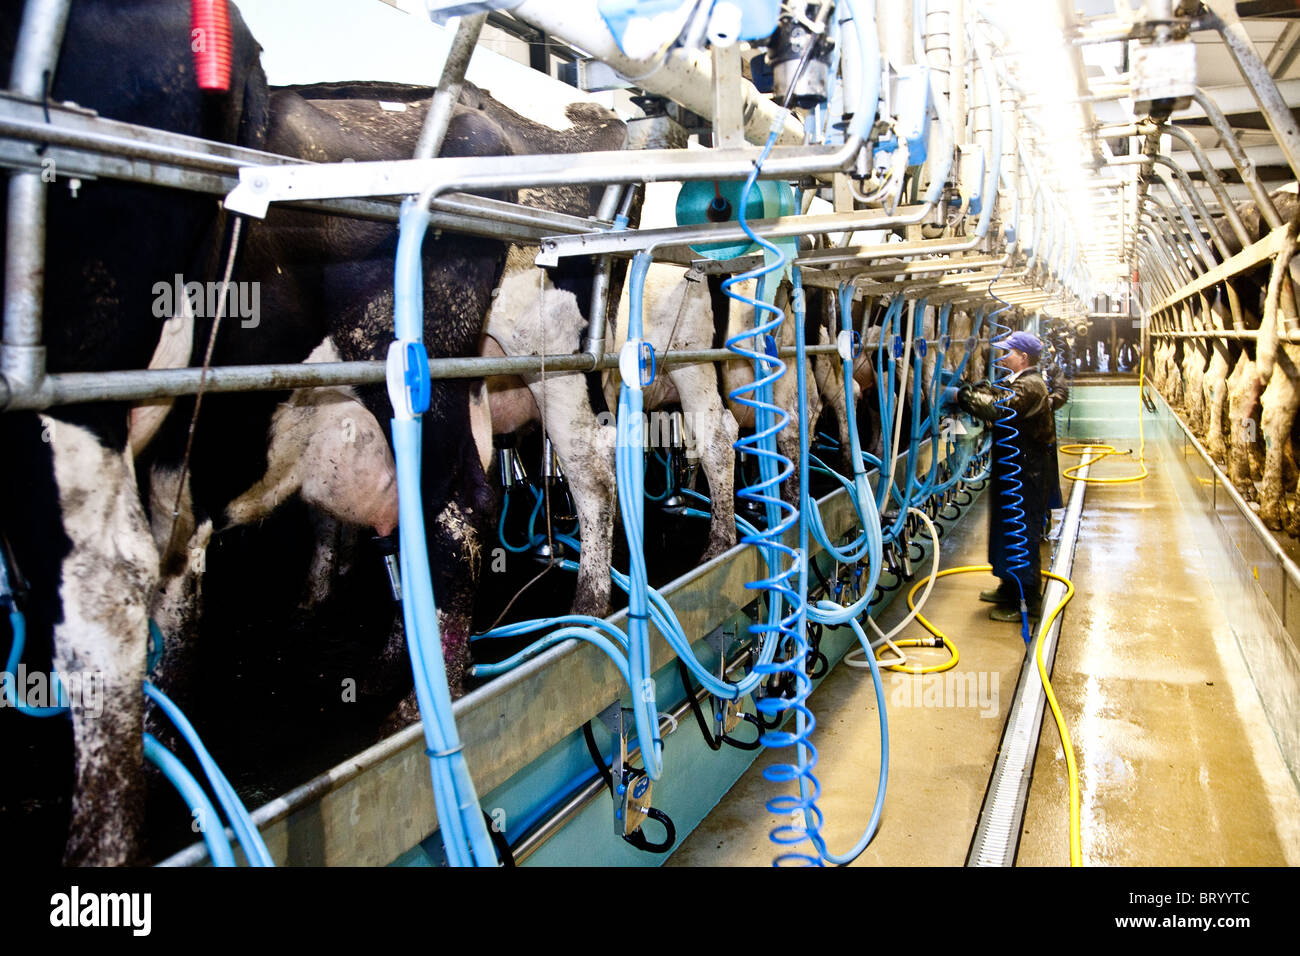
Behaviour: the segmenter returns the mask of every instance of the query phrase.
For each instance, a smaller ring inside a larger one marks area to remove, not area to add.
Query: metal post
[[[36,388],[45,375],[45,348],[41,345],[46,225],[46,195],[40,172],[18,172],[11,174],[8,189],[3,349],[0,353],[0,398],[12,391],[29,391]],[[28,0],[24,10],[9,83],[13,91],[43,101],[55,70],[68,15],[69,0]]]
[[[607,316],[613,257],[606,255],[597,259],[592,291],[588,333],[584,348],[585,353],[593,359],[591,369],[595,370],[604,353],[606,333]],[[633,199],[636,186],[611,185],[606,187],[597,214],[600,219],[614,218],[616,211],[625,216]],[[620,198],[624,202],[620,210]]]
[[[427,113],[417,145],[414,157],[418,159],[435,157],[439,153],[455,106],[462,90],[465,75],[483,26],[487,18],[486,12],[461,18],[449,50],[438,85]]]

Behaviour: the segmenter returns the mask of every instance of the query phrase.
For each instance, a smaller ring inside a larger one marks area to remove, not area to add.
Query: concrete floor
[[[1222,611],[1196,570],[1201,564],[1196,540],[1155,450],[1147,448],[1151,479],[1135,485],[1089,487],[1073,575],[1078,592],[1065,616],[1053,684],[1071,732],[1080,772],[1084,865],[1280,865],[1300,863],[1300,796],[1283,762]],[[855,865],[963,865],[1010,706],[1024,650],[1018,626],[991,622],[976,593],[996,582],[986,573],[943,577],[929,601],[927,617],[957,642],[962,662],[946,674],[918,678],[885,671],[886,707],[891,735],[889,787],[879,833]],[[846,851],[862,833],[875,798],[880,748],[875,699],[869,672],[840,665],[812,695],[825,840],[834,852]],[[703,823],[678,848],[666,865],[699,866],[769,865],[775,853],[767,833],[780,821],[763,803],[789,786],[764,780],[762,769],[789,758],[790,750],[764,753]],[[1056,729],[1048,714],[1043,726],[1017,865],[1068,865],[1065,769]],[[944,543],[942,567],[985,563],[986,502],[983,496]],[[1120,459],[1098,465],[1096,475],[1132,473],[1133,462]],[[915,657],[926,664],[944,659],[943,649],[919,649]],[[884,616],[884,626],[904,615],[901,599]],[[922,632],[914,622],[904,636]]]

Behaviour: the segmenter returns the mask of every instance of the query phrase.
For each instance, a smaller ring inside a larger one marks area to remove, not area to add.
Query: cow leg
[[[585,377],[579,374],[547,375],[544,388],[540,376],[528,376],[527,381],[546,423],[547,431],[564,470],[578,515],[582,544],[573,613],[603,616],[608,612],[611,584],[609,572],[616,511],[616,488],[614,458],[615,429],[600,424],[591,408]]]
[[[1282,526],[1283,465],[1284,454],[1289,443],[1292,421],[1300,402],[1300,396],[1293,377],[1295,370],[1286,351],[1280,350],[1277,356],[1277,365],[1261,399],[1263,408],[1262,427],[1265,443],[1265,457],[1260,507],[1260,518],[1271,530],[1279,530]]]
[[[1254,365],[1243,350],[1227,383],[1229,395],[1229,423],[1230,441],[1228,451],[1228,471],[1230,480],[1246,500],[1256,500],[1256,491],[1251,476],[1251,456],[1258,434],[1258,423],[1255,419],[1258,408],[1258,383],[1255,377]]]
[[[158,581],[158,557],[137,492],[133,463],[125,452],[107,448],[87,429],[41,416],[42,423],[52,431],[51,451],[63,523],[72,548],[62,562],[59,587],[63,618],[54,628],[54,664],[67,686],[83,689],[70,695],[75,753],[75,780],[69,841],[64,852],[66,865],[120,865],[135,861],[143,818],[144,779],[142,742],[148,601]]]
[[[1225,358],[1216,351],[1206,376],[1204,389],[1208,407],[1207,449],[1216,461],[1225,462],[1227,457],[1227,448],[1224,440],[1223,409],[1227,393],[1226,379],[1228,366]]]
[[[716,371],[711,365],[673,366],[669,374],[683,405],[687,448],[689,456],[700,460],[709,485],[711,506],[711,519],[708,543],[700,561],[707,561],[733,547],[737,541],[734,514],[734,474],[735,456],[734,445],[740,431],[732,414],[724,407],[718,390]]]

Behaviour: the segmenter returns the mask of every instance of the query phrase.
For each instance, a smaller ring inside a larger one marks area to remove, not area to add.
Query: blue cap
[[[1032,360],[1037,361],[1042,349],[1042,343],[1037,337],[1027,331],[1016,331],[1002,339],[998,340],[998,344],[1005,349],[1015,349],[1026,353]]]

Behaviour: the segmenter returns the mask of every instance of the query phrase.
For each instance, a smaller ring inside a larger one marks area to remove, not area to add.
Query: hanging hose
[[[274,866],[269,853],[242,802],[206,748],[194,727],[175,704],[146,679],[143,683],[143,693],[158,705],[192,749],[230,823],[250,866],[265,867]],[[0,681],[0,706],[12,706],[25,716],[40,718],[71,714],[71,702],[58,674],[51,675],[50,683],[57,702],[55,706],[29,706],[18,693],[15,682],[26,641],[26,619],[19,607],[6,558],[0,546],[0,606],[7,606],[12,633],[11,646]],[[151,735],[143,733],[144,756],[157,766],[178,791],[200,824],[210,856],[215,866],[235,866],[234,858],[221,826],[221,819],[202,787],[184,764]],[[149,621],[150,633],[156,633],[156,625]]]
[[[521,546],[511,545],[506,538],[505,528],[509,511],[510,489],[504,491],[501,513],[498,523],[498,539],[501,545],[508,551],[512,553],[523,553],[528,551],[538,543],[538,534],[534,531],[536,522],[544,502],[544,495],[529,483],[527,487],[534,497],[534,504],[528,522],[528,540]],[[545,535],[540,535],[541,539],[545,541]]]
[[[773,782],[798,782],[799,795],[779,794],[766,801],[768,811],[783,817],[802,813],[806,826],[779,825],[768,834],[773,843],[788,848],[814,838],[821,819],[815,803],[820,788],[811,772],[817,753],[808,739],[816,721],[804,702],[812,686],[805,669],[807,649],[804,608],[806,589],[806,527],[799,522],[799,512],[779,496],[780,483],[794,473],[793,464],[776,449],[776,436],[790,417],[772,401],[772,385],[787,369],[778,357],[774,335],[783,318],[782,311],[765,299],[765,278],[779,280],[789,258],[778,246],[753,234],[745,217],[749,196],[763,163],[775,143],[778,130],[775,126],[742,189],[737,220],[750,239],[765,249],[763,265],[722,282],[723,293],[753,309],[753,327],[726,340],[727,349],[753,362],[755,381],[731,391],[730,399],[755,410],[755,432],[736,441],[736,451],[753,455],[759,462],[760,482],[740,490],[737,497],[763,505],[767,527],[758,535],[746,535],[741,542],[759,547],[766,560],[768,576],[745,587],[767,592],[767,622],[751,625],[750,632],[790,648],[787,660],[756,663],[752,672],[778,681],[788,676],[795,684],[792,698],[764,696],[756,705],[761,716],[782,721],[787,711],[795,711],[795,731],[771,729],[761,737],[764,746],[776,748],[796,747],[794,762],[774,764],[764,769],[764,777]],[[791,851],[778,855],[773,865],[789,862],[820,863],[819,857]],[[792,549],[782,542],[785,532],[800,523],[801,548]],[[756,297],[750,298],[733,289],[737,283],[752,279],[757,281]],[[806,484],[807,470],[801,469],[801,482]],[[781,612],[787,603],[791,610],[787,616]],[[751,348],[740,344],[749,339]]]
[[[226,838],[215,808],[201,787],[181,761],[177,758],[148,732],[143,734],[143,750],[145,758],[155,765],[179,792],[191,811],[192,817],[198,824],[213,864],[218,867],[235,867],[235,861],[229,842]]]
[[[423,343],[423,266],[421,250],[430,215],[420,202],[408,198],[402,205],[395,271],[394,319],[395,339],[388,352],[388,390],[395,413],[391,423],[398,481],[403,618],[429,760],[440,831],[450,866],[497,865],[496,855],[464,757],[453,717],[434,599],[426,539],[421,479],[422,415],[428,408],[430,387],[427,358]]]
[[[246,808],[200,738],[195,729],[177,705],[149,681],[144,681],[143,688],[145,695],[157,705],[174,725],[193,751],[218,800],[228,819],[250,866],[255,867],[270,867],[274,865],[269,852]],[[220,818],[214,815],[208,819],[219,824]]]

